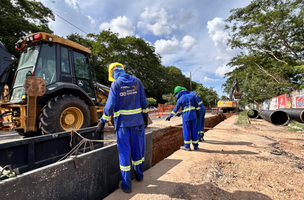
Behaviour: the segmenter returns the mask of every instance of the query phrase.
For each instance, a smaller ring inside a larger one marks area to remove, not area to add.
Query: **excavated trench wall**
[[[175,126],[173,127],[169,127],[159,130],[153,132],[152,151],[152,166],[153,166],[159,162],[172,154],[176,151],[179,150],[180,146],[184,146],[183,133],[182,126],[178,127],[179,126]],[[226,113],[222,114],[219,114],[211,117],[205,118],[205,127],[212,128],[218,124],[222,121],[234,115],[234,113]],[[208,132],[208,128],[203,131]]]
[[[119,167],[119,163],[118,152],[116,144],[112,144],[80,155],[75,158],[71,158],[58,162],[21,174],[16,177],[0,181],[0,200],[23,199],[31,200],[42,199],[48,200],[57,199],[103,199],[118,188],[118,184],[121,179],[121,175]],[[146,133],[146,146],[144,170],[147,170],[157,163],[170,155],[177,150],[183,145],[183,140],[182,127],[174,126],[152,132]],[[206,127],[213,127],[232,115],[219,115],[206,118],[205,123]],[[132,177],[134,177],[134,173],[132,170]]]

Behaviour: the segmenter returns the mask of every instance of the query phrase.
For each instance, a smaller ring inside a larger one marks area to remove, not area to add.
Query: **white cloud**
[[[209,78],[205,76],[202,81],[202,78],[201,81],[202,83],[209,82],[216,82],[221,80],[219,79],[215,79]]]
[[[170,34],[171,32],[171,28],[168,26],[164,26],[158,23],[156,23],[153,25],[152,25],[148,23],[147,25],[147,29],[152,32],[154,33],[152,34],[159,36],[167,34]]]
[[[94,22],[95,23],[94,19],[90,16],[87,15],[87,17],[93,25]]]
[[[182,39],[181,44],[182,48],[183,48],[188,52],[192,49],[193,45],[197,42],[196,41],[193,37],[186,35],[188,36],[186,36]]]
[[[78,11],[79,9],[79,5],[77,0],[65,0],[65,1],[69,6]]]
[[[218,56],[215,58],[218,60],[227,61],[231,59],[235,53],[228,45],[227,47],[228,37],[228,31],[227,33],[224,29],[225,23],[223,19],[217,17],[212,20],[207,22],[207,26],[209,35],[212,40],[213,41],[218,53]]]
[[[174,37],[173,36],[171,40],[166,40],[160,39],[162,40],[157,40],[154,45],[156,50],[155,51],[160,54],[176,54],[178,52],[179,46],[179,41]]]
[[[144,12],[141,13],[140,17],[144,20],[148,22],[154,23],[158,23],[164,25],[166,25],[168,23],[168,19],[169,17],[167,13],[163,7],[159,12],[149,12],[149,7],[146,7]]]
[[[171,15],[170,17],[164,8],[157,12],[154,12],[150,11],[149,7],[146,7],[144,11],[140,14],[140,18],[143,20],[137,23],[137,27],[142,29],[146,29],[151,32],[155,35],[157,36],[168,35],[172,33],[172,30],[175,30],[179,28],[176,25],[171,22],[169,22],[171,19]]]
[[[227,63],[225,63],[220,67],[219,67],[216,69],[215,74],[221,77],[225,77],[224,76],[225,73],[233,71],[236,67],[232,67],[232,68],[229,66],[227,66]]]
[[[109,29],[110,28],[112,32],[119,33],[119,37],[133,36],[134,34],[135,28],[132,24],[132,23],[127,17],[123,16],[123,17],[120,16],[115,19],[112,19],[110,22],[110,23],[105,22],[101,24],[99,28],[100,28],[101,32],[103,30]]]
[[[217,52],[216,60],[220,60],[223,64],[222,66],[217,68],[215,72],[215,74],[220,76],[223,77],[225,73],[226,73],[233,70],[233,69],[226,65],[233,57],[237,55],[238,51],[236,50],[232,50],[227,44],[229,35],[227,34],[229,33],[224,30],[225,23],[223,19],[217,17],[212,20],[207,22],[208,33],[216,48]]]

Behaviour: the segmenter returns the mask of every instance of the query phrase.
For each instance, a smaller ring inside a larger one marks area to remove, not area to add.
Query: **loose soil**
[[[132,181],[133,192],[129,194],[123,193],[120,188],[106,198],[107,200],[116,199],[193,199],[248,199],[252,200],[273,199],[286,199],[293,200],[304,199],[304,134],[301,132],[289,132],[284,126],[276,126],[262,119],[251,119],[251,126],[238,126],[234,124],[238,116],[234,115],[219,124],[205,134],[205,141],[199,143],[199,150],[195,151],[187,151],[179,150],[175,152],[170,156],[161,161],[148,170],[144,172],[144,179],[142,182]],[[164,126],[169,124],[163,119],[158,121],[159,126]]]

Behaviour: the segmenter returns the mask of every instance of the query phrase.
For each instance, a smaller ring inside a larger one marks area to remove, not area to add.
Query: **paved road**
[[[1,143],[5,143],[7,142],[19,140],[23,139],[23,136],[20,136],[17,132],[13,131],[10,131],[6,132],[0,132],[0,145]]]

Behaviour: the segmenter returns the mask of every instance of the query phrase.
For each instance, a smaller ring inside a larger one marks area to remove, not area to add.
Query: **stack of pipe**
[[[281,110],[263,110],[259,112],[259,111],[252,109],[247,111],[247,116],[251,118],[256,118],[257,120],[259,116],[263,118],[265,120],[275,125],[281,125],[286,126],[290,122],[290,118],[288,114],[285,111]],[[253,112],[250,112],[251,111]]]

